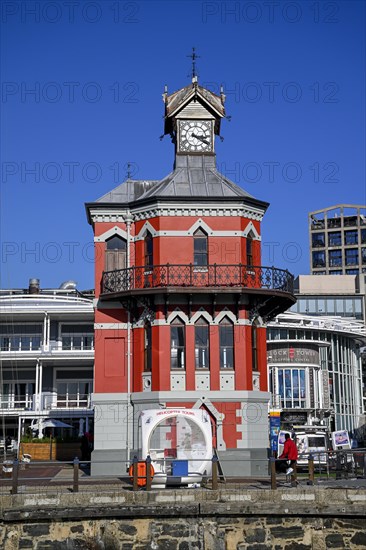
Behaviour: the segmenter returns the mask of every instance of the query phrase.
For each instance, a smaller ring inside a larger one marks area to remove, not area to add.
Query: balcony
[[[160,291],[166,291],[171,288],[176,291],[186,289],[190,292],[199,291],[203,289],[216,289],[221,291],[230,290],[266,291],[271,294],[277,292],[293,294],[293,277],[288,271],[271,267],[257,267],[238,264],[234,265],[222,265],[216,264],[204,266],[167,264],[148,267],[144,266],[104,272],[102,278],[102,294],[104,298],[113,294],[133,294],[137,292],[147,293]]]

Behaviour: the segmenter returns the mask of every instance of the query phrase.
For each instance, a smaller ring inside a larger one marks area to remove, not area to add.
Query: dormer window
[[[194,266],[208,266],[208,240],[207,235],[202,229],[198,229],[194,234]]]
[[[126,268],[126,257],[127,245],[126,241],[117,235],[115,235],[106,241],[105,260],[105,271],[112,271]]]

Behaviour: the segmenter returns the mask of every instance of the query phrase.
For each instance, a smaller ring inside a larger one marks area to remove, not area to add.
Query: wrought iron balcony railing
[[[118,293],[130,291],[169,287],[217,288],[224,287],[275,290],[293,294],[293,275],[286,270],[278,269],[274,267],[264,267],[248,266],[240,264],[232,265],[222,265],[216,264],[204,266],[196,266],[192,264],[184,265],[165,264],[160,265],[137,267],[103,272],[102,283],[102,294]]]

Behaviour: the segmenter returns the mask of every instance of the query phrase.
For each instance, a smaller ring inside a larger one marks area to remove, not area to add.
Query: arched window
[[[105,271],[111,271],[126,268],[126,257],[127,245],[126,241],[117,235],[115,235],[106,241],[105,258]]]
[[[202,317],[200,317],[195,324],[195,368],[198,369],[209,369],[209,325],[206,320]]]
[[[246,238],[246,262],[248,266],[253,266],[253,237],[252,233],[249,233]]]
[[[152,368],[152,350],[151,325],[150,323],[146,323],[144,327],[144,371],[147,372],[151,372]]]
[[[183,322],[178,316],[171,322],[171,369],[185,369],[185,327]]]
[[[219,323],[219,334],[220,356],[220,369],[234,369],[234,328],[232,323],[226,317]]]
[[[145,263],[145,267],[152,267],[153,265],[153,238],[150,232],[148,231],[147,231],[144,242],[144,251]]]
[[[198,229],[194,234],[194,266],[208,266],[208,240],[207,235],[202,229]]]

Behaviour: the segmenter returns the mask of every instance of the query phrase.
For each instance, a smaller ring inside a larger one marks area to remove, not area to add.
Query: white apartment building
[[[94,358],[94,327],[93,292],[89,291],[83,294],[76,290],[76,284],[71,281],[64,283],[57,289],[40,289],[38,279],[31,279],[28,289],[0,290],[0,411],[2,418],[0,425],[0,441],[9,436],[16,441],[36,419],[51,419],[64,422],[71,426],[67,431],[67,435],[77,435],[92,429],[93,409],[92,399]]]

